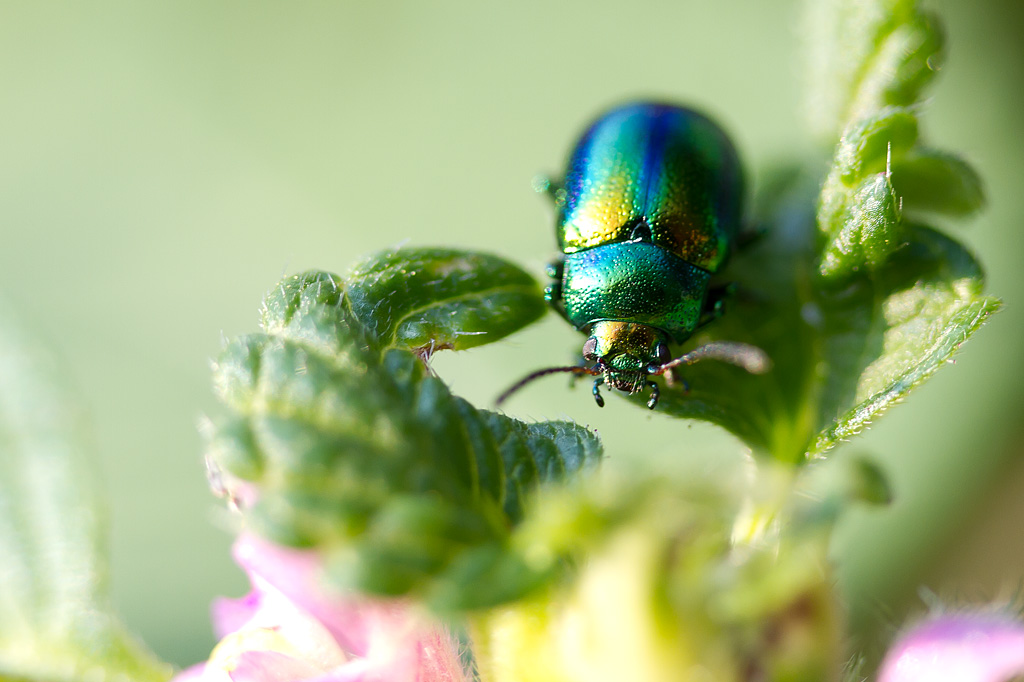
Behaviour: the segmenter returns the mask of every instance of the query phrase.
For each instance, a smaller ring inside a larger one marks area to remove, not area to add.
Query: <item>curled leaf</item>
[[[462,350],[496,341],[539,318],[544,312],[543,300],[537,282],[521,269],[499,258],[485,254],[437,248],[388,251],[374,255],[354,267],[348,276],[348,302],[355,319],[372,331],[381,346],[429,352],[440,349]]]

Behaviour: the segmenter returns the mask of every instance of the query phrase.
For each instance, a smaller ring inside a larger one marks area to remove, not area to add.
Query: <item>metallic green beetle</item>
[[[648,377],[662,374],[672,382],[671,368],[709,358],[724,360],[758,373],[767,368],[767,359],[761,350],[741,343],[715,342],[672,360],[668,344],[684,342],[699,327],[720,315],[725,287],[711,287],[711,276],[723,266],[740,232],[743,189],[742,170],[735,149],[723,131],[708,118],[692,110],[671,105],[641,102],[618,107],[598,118],[581,137],[571,155],[563,186],[552,189],[558,210],[557,239],[564,256],[548,270],[554,281],[546,290],[546,298],[575,328],[588,334],[582,357],[593,365],[543,369],[524,378],[499,398],[499,403],[530,380],[555,372],[597,375],[592,392],[599,407],[605,404],[598,388],[603,384],[632,394],[650,387],[649,408],[656,407],[660,388]]]

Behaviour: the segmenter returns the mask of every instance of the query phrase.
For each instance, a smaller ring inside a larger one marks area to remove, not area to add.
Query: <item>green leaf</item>
[[[976,213],[984,206],[985,200],[981,179],[969,164],[952,154],[924,149],[915,152],[894,162],[892,168],[892,182],[896,192],[902,201],[904,210],[911,213],[940,214],[957,217],[967,217]]]
[[[869,336],[868,344],[878,349],[878,353],[861,372],[853,397],[854,405],[836,418],[832,424],[819,435],[809,452],[817,455],[862,430],[872,420],[922,382],[948,360],[958,348],[1000,305],[996,299],[983,296],[983,280],[980,268],[970,255],[955,241],[928,228],[916,227],[910,239],[910,244],[897,254],[898,261],[882,280],[872,288],[877,293],[874,313],[878,320],[874,327],[882,332]]]
[[[389,252],[356,268],[348,281],[317,271],[286,279],[267,296],[262,313],[262,331],[229,343],[214,366],[216,392],[233,414],[216,422],[209,434],[208,456],[229,476],[256,484],[260,501],[245,512],[256,528],[278,542],[327,550],[334,577],[347,586],[386,595],[415,594],[445,609],[454,601],[507,599],[508,587],[468,581],[471,574],[484,581],[498,564],[510,566],[504,551],[511,529],[521,520],[525,499],[538,486],[570,476],[600,459],[600,447],[594,434],[570,422],[530,424],[478,409],[454,395],[424,364],[430,352],[439,348],[472,346],[498,338],[535,319],[542,312],[540,291],[527,275],[495,257],[436,249]],[[487,322],[494,325],[495,333],[467,334]]]
[[[124,629],[111,612],[103,543],[105,525],[93,479],[92,463],[82,448],[80,416],[57,387],[52,366],[28,350],[27,342],[17,337],[5,317],[0,317],[0,557],[0,679],[79,682],[84,679],[166,680],[172,672]]]
[[[915,113],[905,107],[887,107],[862,119],[857,120],[844,131],[837,148],[833,165],[833,174],[847,187],[853,187],[871,174],[885,170],[892,155],[900,156],[913,147],[918,137],[918,121]]]
[[[542,296],[535,280],[516,266],[494,256],[448,249],[404,249],[376,254],[354,267],[348,277],[350,289],[348,299],[354,317],[374,333],[383,347],[397,347],[429,354],[438,349],[462,350],[496,341],[537,319],[545,312]]]

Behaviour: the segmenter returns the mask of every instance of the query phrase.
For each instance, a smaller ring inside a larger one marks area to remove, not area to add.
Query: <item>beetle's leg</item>
[[[647,383],[651,390],[651,395],[647,403],[649,409],[654,410],[660,397],[660,389],[657,383],[649,380]]]
[[[561,181],[557,181],[546,175],[538,174],[532,180],[532,186],[534,191],[548,195],[551,200],[555,203],[556,207],[560,207],[561,203],[563,203],[565,198],[564,183]]]
[[[602,396],[601,396],[599,388],[604,382],[604,376],[596,378],[593,385],[592,391],[595,401],[599,407],[604,407],[605,402]]]
[[[745,228],[741,233],[737,235],[735,242],[735,247],[736,251],[740,251],[744,250],[757,242],[761,239],[769,232],[765,225],[753,225]]]
[[[546,302],[553,307],[557,309],[558,308],[562,298],[562,286],[560,281],[547,285],[544,290],[544,297]]]
[[[729,283],[722,285],[714,286],[709,289],[702,311],[700,320],[697,326],[699,328],[708,324],[721,317],[724,312],[726,301],[735,295],[736,287],[735,283]]]
[[[549,263],[546,267],[546,274],[552,280],[552,284],[545,290],[546,299],[550,302],[554,298],[561,299],[561,285],[564,273],[564,259],[558,259]],[[552,298],[548,298],[547,291],[558,292],[552,294]]]
[[[562,317],[568,321],[568,318],[562,297],[562,284],[564,269],[564,261],[560,259],[547,264],[546,273],[552,281],[544,290],[544,297],[546,302]]]

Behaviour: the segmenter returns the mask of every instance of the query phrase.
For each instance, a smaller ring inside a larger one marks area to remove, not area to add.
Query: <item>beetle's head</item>
[[[546,368],[529,374],[500,395],[495,403],[499,405],[525,385],[541,377],[558,373],[569,373],[579,376],[586,375],[598,377],[593,385],[593,395],[599,407],[605,405],[598,389],[602,383],[633,395],[648,386],[652,392],[647,404],[652,410],[657,405],[660,393],[658,385],[650,379],[651,375],[665,376],[669,385],[673,385],[672,372],[676,368],[709,359],[713,359],[738,366],[753,374],[763,373],[770,368],[771,362],[763,350],[744,343],[725,341],[711,341],[675,359],[671,359],[667,334],[659,329],[642,324],[616,321],[600,321],[593,323],[590,336],[583,346],[584,360],[594,363],[591,367],[578,365]]]
[[[644,389],[647,377],[671,359],[666,333],[654,327],[636,323],[617,321],[598,321],[593,324],[590,335],[583,347],[584,360],[596,363],[594,369],[601,371],[606,384],[631,394]]]

